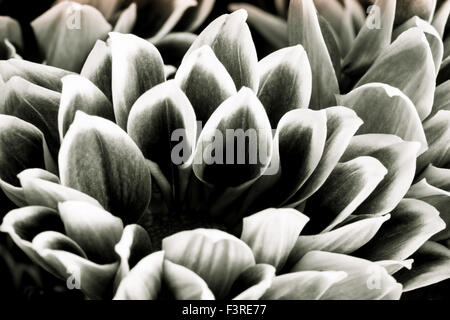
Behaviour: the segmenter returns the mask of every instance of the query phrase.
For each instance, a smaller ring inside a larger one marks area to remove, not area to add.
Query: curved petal
[[[448,192],[450,192],[450,169],[444,169],[436,167],[432,165],[429,165],[418,178],[418,180],[426,179],[428,183],[435,187],[442,189]]]
[[[2,42],[6,39],[12,43],[20,48],[24,48],[24,43],[21,26],[18,21],[10,17],[6,16],[0,16],[0,41]]]
[[[344,163],[337,164],[335,168],[320,189],[309,198],[306,203],[305,214],[309,216],[311,220],[307,227],[308,232],[327,232],[346,219],[375,189],[387,173],[387,169],[377,159],[370,157],[360,157]]]
[[[278,124],[279,120],[289,111],[298,108],[307,108],[310,102],[312,86],[312,77],[311,70],[307,55],[301,44],[296,46],[284,48],[274,52],[263,59],[258,63],[260,77],[258,94],[258,97],[265,108],[272,126],[274,129]]]
[[[56,157],[59,147],[59,139],[57,125],[58,111],[60,100],[60,93],[41,87],[19,77],[12,77],[6,84],[3,90],[3,98],[0,104],[0,113],[15,116],[36,126],[44,135],[52,156]]]
[[[384,267],[390,275],[392,275],[404,268],[408,269],[409,270],[411,269],[414,261],[413,259],[410,259],[401,261],[393,260],[387,260],[377,261],[376,263],[379,265]]]
[[[27,168],[45,168],[43,145],[43,135],[40,130],[31,124],[15,117],[7,115],[0,114],[0,179],[4,182],[15,186],[19,186],[19,179],[15,176]]]
[[[310,104],[311,109],[321,109],[336,105],[335,94],[339,93],[339,88],[332,62],[323,37],[313,0],[292,0],[289,5],[288,20],[288,27],[289,45],[301,44],[307,52],[312,72],[312,94]]]
[[[416,27],[423,31],[430,46],[434,61],[436,74],[438,73],[442,60],[443,60],[444,48],[443,42],[440,35],[432,25],[416,16],[414,16],[398,27],[394,30],[393,37],[393,41],[401,34],[408,29]]]
[[[303,256],[309,252],[318,250],[336,253],[350,254],[363,246],[373,238],[379,230],[383,223],[390,219],[390,215],[384,216],[369,216],[368,218],[357,221],[327,232],[314,235],[300,235],[297,240],[295,245],[290,254],[288,260],[288,264],[292,265],[298,262]]]
[[[416,158],[420,145],[416,142],[406,142],[395,136],[391,135],[368,134],[354,137],[341,161],[346,161],[358,156],[370,156],[379,160],[386,168],[388,172],[383,180],[371,194],[356,210],[354,214],[385,214],[393,210],[405,195],[414,179],[416,168]]]
[[[137,6],[135,2],[133,2],[124,10],[123,10],[118,19],[114,27],[113,31],[115,32],[127,34],[127,33],[131,33],[135,25],[137,18]]]
[[[214,296],[205,281],[191,270],[183,266],[173,263],[166,259],[163,264],[164,269],[163,274],[164,283],[168,286],[170,291],[174,296],[176,300],[214,300]]]
[[[58,114],[58,127],[61,141],[74,119],[75,113],[79,110],[85,112],[86,114],[93,115],[105,118],[114,122],[114,114],[112,104],[102,92],[90,81],[86,78],[76,75],[70,75],[62,78],[63,86]]]
[[[163,279],[163,270],[164,252],[160,251],[149,255],[139,261],[136,265],[121,282],[114,296],[114,300],[155,300],[160,292],[162,279]]]
[[[284,265],[301,231],[309,220],[306,216],[294,209],[268,209],[243,219],[243,228],[241,236],[241,240],[245,242],[252,250],[256,263],[262,263],[272,265],[279,271]]]
[[[404,32],[388,47],[383,51],[367,72],[359,81],[355,87],[360,87],[365,84],[376,82],[380,82],[393,87],[397,88],[410,98],[417,110],[421,120],[425,119],[430,113],[432,109],[434,95],[436,74],[434,61],[430,46],[423,31],[416,27],[414,27]],[[396,66],[394,71],[392,66]]]
[[[316,300],[321,299],[324,294],[334,285],[342,281],[348,276],[345,272],[337,271],[303,271],[299,272],[294,272],[281,275],[274,278],[271,286],[265,293],[262,298],[266,300]]]
[[[288,46],[288,40],[287,25],[286,21],[279,17],[263,10],[251,4],[247,3],[232,3],[227,7],[231,11],[236,11],[240,9],[245,9],[248,14],[248,23],[257,31],[263,36],[265,40],[269,42],[274,48],[279,49],[283,48]]]
[[[429,184],[425,178],[419,182],[415,184],[411,187],[405,197],[417,199],[425,202],[433,206],[440,212],[440,216],[447,226],[444,230],[437,234],[433,236],[432,240],[436,241],[445,240],[450,238],[450,192],[443,190]]]
[[[81,191],[97,199],[105,209],[122,218],[126,224],[137,221],[149,204],[151,189],[151,178],[149,169],[140,150],[128,135],[115,124],[105,119],[87,115],[78,111],[72,124],[65,137],[59,154],[60,174],[62,184]]]
[[[421,0],[415,1],[401,0],[397,0],[396,14],[395,21],[395,25],[401,24],[410,18],[416,16],[420,17],[426,21],[430,21],[432,18],[435,10],[436,4],[436,0]]]
[[[80,75],[88,79],[104,93],[108,100],[112,102],[112,64],[111,49],[109,45],[103,41],[98,40],[95,44],[86,60],[80,73]]]
[[[437,31],[441,38],[443,39],[446,26],[450,12],[450,1],[444,0],[441,5],[436,11],[433,18],[432,23],[433,26]]]
[[[438,167],[450,168],[450,146],[448,142],[450,139],[450,111],[444,110],[440,110],[435,116],[424,123],[425,134],[430,148],[417,159],[417,173],[420,173],[428,164],[432,164]]]
[[[197,28],[201,26],[202,24],[207,18],[213,9],[215,4],[215,0],[197,0],[197,5],[193,7],[188,8],[176,26],[176,29],[185,30],[192,32],[194,32]]]
[[[212,49],[219,60],[223,64],[233,80],[238,90],[244,87],[248,87],[256,92],[258,87],[257,56],[256,51],[248,25],[246,24],[247,14],[244,10],[239,10],[230,14],[225,14],[216,19],[203,30],[194,42],[186,54],[185,59],[195,50],[205,45],[209,45]]]
[[[115,217],[108,212],[98,207],[85,202],[73,201],[66,201],[58,205],[59,212],[65,228],[65,234],[79,245],[86,254],[89,259],[98,263],[110,263],[114,262],[116,257],[114,249],[115,244],[119,241],[122,235],[123,228],[123,224],[120,219]]]
[[[390,46],[395,13],[396,1],[388,0],[377,0],[372,7],[368,17],[358,34],[353,45],[343,61],[343,71],[348,75],[357,77],[365,73],[386,47]],[[382,28],[376,28],[378,22]]]
[[[264,264],[257,264],[251,267],[250,267],[240,274],[234,283],[230,291],[230,296],[234,296],[233,300],[257,300],[261,298],[264,294],[270,287],[275,276],[276,271],[274,267],[270,265]]]
[[[162,247],[165,252],[166,259],[192,270],[205,280],[211,290],[218,299],[224,298],[228,293],[233,283],[240,274],[249,267],[255,264],[251,249],[243,242],[237,238],[224,232],[217,230],[196,229],[192,231],[187,231],[181,232],[164,239],[162,243]]]
[[[65,1],[56,5],[31,22],[32,27],[38,43],[41,52],[45,55],[46,61],[49,65],[76,72],[80,71],[86,58],[96,41],[106,39],[108,32],[111,31],[111,27],[100,12],[91,6],[77,4],[73,2]]]
[[[117,123],[122,129],[126,129],[129,112],[132,106],[139,97],[145,92],[165,80],[164,71],[164,65],[160,54],[156,48],[149,42],[130,34],[123,34],[112,32],[110,34],[110,41],[112,60],[112,91],[114,110],[115,116]]]
[[[386,84],[380,83],[372,83],[362,86],[345,95],[338,98],[340,104],[353,109],[365,123],[358,129],[358,134],[364,134],[377,133],[397,135],[404,140],[409,141],[416,141],[421,143],[420,153],[422,153],[428,148],[427,140],[418,114],[411,100],[399,90]]]
[[[341,254],[317,251],[313,251],[306,254],[294,267],[291,272],[315,270],[320,271],[334,271],[338,270],[346,273],[347,277],[330,287],[321,297],[324,300],[375,300],[381,299],[399,285],[393,277],[388,274],[385,268],[370,261]]]
[[[439,216],[439,212],[435,208],[423,201],[412,199],[404,199],[391,214],[391,219],[384,223],[377,235],[366,245],[356,252],[355,255],[369,259],[373,261],[384,260],[403,260],[409,257],[429,239],[435,234],[445,228],[445,224]]]
[[[18,177],[22,186],[25,200],[28,205],[34,205],[45,206],[57,210],[59,202],[69,201],[71,200],[88,202],[96,206],[101,207],[97,200],[81,192],[41,178],[36,178],[32,172],[25,170],[18,175]]]
[[[116,289],[122,280],[136,265],[143,258],[152,253],[152,245],[147,231],[139,225],[132,224],[125,226],[119,242],[114,247],[116,253],[119,257],[119,265],[115,280],[115,287]]]
[[[184,93],[170,80],[154,87],[140,97],[133,106],[130,113],[128,123],[128,134],[132,138],[143,153],[144,157],[156,163],[173,189],[173,194],[179,194],[182,183],[183,177],[179,171],[178,166],[184,166],[189,160],[193,152],[197,132],[194,111],[190,102]]]
[[[65,281],[68,286],[78,287],[91,299],[106,299],[110,298],[113,279],[117,269],[117,263],[106,264],[102,265],[91,262],[81,255],[83,253],[76,249],[76,244],[67,237],[54,231],[47,231],[39,234],[33,239],[32,244],[33,248],[45,263],[53,268],[54,275]]]
[[[450,250],[444,246],[436,242],[428,241],[413,255],[414,261],[413,268],[410,270],[402,270],[395,275],[396,279],[404,285],[404,291],[410,291],[434,284],[450,278]]]
[[[450,111],[450,80],[449,80],[445,82],[436,87],[436,88],[433,107],[431,114],[429,115],[427,119],[431,119],[432,118],[441,110],[445,110]]]
[[[263,174],[269,164],[272,153],[272,134],[270,124],[263,106],[251,89],[243,87],[240,91],[223,102],[210,117],[200,135],[195,152],[193,170],[197,178],[212,185],[223,187],[236,187],[255,180]]]
[[[344,107],[333,107],[325,110],[327,118],[327,135],[323,153],[319,163],[312,174],[306,182],[292,198],[288,202],[290,206],[296,206],[316,192],[324,183],[335,167],[348,145],[351,139],[363,122],[354,111]]]
[[[231,77],[221,62],[217,58],[212,50],[209,46],[205,45],[190,53],[182,62],[175,76],[175,82],[185,93],[194,108],[197,119],[204,124],[221,103],[231,96],[236,93],[236,87]]]
[[[62,90],[61,78],[67,75],[71,74],[71,72],[58,68],[28,61],[19,59],[10,59],[5,61],[0,61],[0,75],[5,82],[15,76],[17,76],[37,85],[45,88],[59,92]]]

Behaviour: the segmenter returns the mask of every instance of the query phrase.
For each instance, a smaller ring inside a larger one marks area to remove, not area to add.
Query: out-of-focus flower
[[[398,299],[403,291],[444,280],[439,268],[450,263],[441,247],[424,271],[411,269],[411,255],[420,255],[426,241],[440,241],[448,231],[436,208],[450,198],[435,179],[433,188],[424,182],[411,186],[416,176],[416,157],[426,165],[442,157],[440,145],[448,145],[442,135],[443,126],[438,125],[447,114],[441,110],[431,117],[434,88],[426,81],[436,76],[436,61],[424,32],[417,28],[407,29],[381,54],[350,93],[341,96],[334,70],[312,1],[293,1],[290,10],[292,25],[306,30],[302,34],[290,33],[297,43],[276,51],[259,61],[243,9],[217,18],[194,40],[172,80],[166,81],[164,63],[158,50],[149,42],[132,35],[111,33],[107,43],[98,41],[82,68],[81,75],[66,74],[58,69],[14,60],[2,62],[4,103],[0,106],[2,164],[0,174],[2,190],[20,209],[9,212],[1,226],[32,259],[63,279],[71,262],[101,271],[95,276],[105,280],[102,286],[87,270],[79,286],[90,298],[151,299],[167,293],[177,298],[314,299]],[[240,150],[238,144],[213,144],[230,131],[257,132],[253,141],[247,136]],[[51,216],[56,227],[34,221]],[[257,150],[260,161],[250,162],[250,150]],[[389,71],[394,63],[398,69],[396,78]],[[401,284],[394,277],[402,270]],[[397,58],[407,51],[409,59]],[[243,154],[243,165],[236,161]],[[89,218],[99,222],[88,224]]]
[[[132,1],[127,0],[107,1],[92,1],[88,0],[72,1],[56,1],[55,5],[31,22],[31,24],[42,59],[46,64],[75,72],[80,72],[85,60],[97,40],[106,40],[110,31],[125,33],[133,32],[145,37],[167,51],[171,49],[180,51],[184,54],[186,48],[185,41],[189,46],[195,36],[192,32],[196,30],[208,16],[214,5],[215,0],[166,0],[150,1],[146,0]],[[24,46],[21,28],[17,21],[8,17],[0,17],[0,55],[1,59],[20,58],[15,49],[23,50]],[[172,30],[179,31],[167,36]]]

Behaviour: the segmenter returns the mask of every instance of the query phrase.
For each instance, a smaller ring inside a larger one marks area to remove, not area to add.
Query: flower
[[[196,30],[208,16],[214,5],[214,0],[196,0],[148,1],[67,1],[58,1],[49,9],[30,23],[43,61],[49,65],[78,73],[92,48],[98,40],[106,40],[110,31],[125,33],[134,32],[142,36],[149,37],[149,40],[160,46],[165,50],[175,49],[183,51],[187,44],[179,41],[180,35],[189,44],[196,37],[192,32]],[[1,59],[20,58],[16,51],[16,46],[20,53],[24,48],[24,41],[31,41],[23,38],[22,29],[16,20],[9,17],[0,17],[0,54]],[[176,27],[178,31],[168,35]]]
[[[317,299],[399,299],[403,290],[411,290],[448,278],[448,248],[436,242],[446,242],[448,229],[438,213],[449,200],[444,182],[431,166],[421,172],[432,185],[418,179],[416,161],[427,165],[445,157],[440,148],[449,144],[443,124],[449,112],[440,110],[433,117],[428,97],[435,87],[421,81],[435,75],[436,66],[427,38],[419,28],[407,29],[378,57],[353,90],[340,96],[336,79],[311,1],[293,1],[289,15],[303,17],[294,23],[308,25],[297,44],[276,51],[259,61],[243,9],[217,18],[194,40],[172,80],[166,80],[163,59],[154,45],[136,36],[112,32],[108,42],[98,42],[85,62],[80,75],[69,74],[59,69],[16,60],[2,61],[3,102],[0,106],[1,144],[0,188],[19,209],[8,212],[1,227],[34,261],[64,280],[73,263],[81,272],[80,287],[89,298],[152,299],[167,294],[176,298]],[[244,164],[235,163],[240,154],[238,145],[214,143],[229,130],[258,133],[244,141]],[[393,63],[410,67],[408,77],[392,77],[389,71]],[[433,257],[419,260],[419,268],[411,268],[411,256]],[[250,149],[258,151],[259,161],[250,162]],[[398,54],[409,50],[411,59],[398,59]],[[319,64],[332,73],[317,72]],[[174,132],[182,133],[182,140],[173,139]],[[182,158],[182,162],[174,162],[174,152]],[[223,161],[231,153],[231,163]],[[316,55],[308,55],[312,47]]]

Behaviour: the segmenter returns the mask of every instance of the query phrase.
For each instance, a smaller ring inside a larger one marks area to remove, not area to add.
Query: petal
[[[215,4],[215,0],[197,0],[197,5],[192,7],[188,8],[176,26],[177,29],[191,31],[189,32],[194,32],[197,28],[201,26],[202,24],[207,18],[213,9]]]
[[[274,153],[271,166],[280,168],[276,175],[265,175],[255,182],[251,190],[258,198],[254,201],[256,206],[259,208],[284,205],[304,184],[316,169],[323,154],[327,133],[327,118],[325,110],[315,111],[307,109],[297,109],[289,112],[283,116],[278,125],[277,131],[275,135],[274,146]],[[266,188],[265,193],[260,188]]]
[[[270,265],[264,264],[257,264],[251,267],[250,267],[240,274],[232,286],[230,296],[234,296],[233,300],[259,300],[270,287],[275,276],[276,271],[274,267]]]
[[[101,90],[110,101],[112,101],[112,91],[111,87],[112,83],[111,76],[112,78],[112,73],[111,48],[104,41],[98,40],[95,44],[86,60],[80,73],[80,75],[88,79]]]
[[[279,17],[275,15],[269,13],[255,6],[248,3],[232,3],[227,7],[231,11],[236,11],[240,9],[246,10],[248,14],[248,23],[259,33],[263,36],[265,40],[275,48],[280,49],[288,46],[287,27],[286,21]]]
[[[377,261],[376,263],[379,265],[384,267],[388,272],[391,275],[395,274],[395,273],[404,268],[408,269],[409,270],[411,269],[414,261],[413,259],[409,259],[409,260],[400,261],[394,260],[389,260]]]
[[[184,13],[188,8],[196,5],[196,1],[190,0],[185,1],[181,0],[151,1],[144,0],[144,1],[136,1],[138,15],[136,24],[133,33],[137,34],[144,37],[151,37],[157,39],[164,36],[173,29]]]
[[[96,206],[101,207],[98,201],[83,193],[78,191],[41,178],[35,178],[33,172],[26,170],[17,175],[22,185],[25,201],[28,205],[33,205],[46,206],[56,210],[58,207],[58,203],[71,200],[88,202]]]
[[[424,128],[427,140],[430,148],[417,159],[417,173],[420,173],[428,164],[432,164],[438,167],[445,167],[450,168],[450,147],[449,143],[450,137],[450,111],[444,110],[440,110],[435,116],[424,123]]]
[[[332,62],[325,43],[320,27],[313,0],[292,0],[290,3],[288,17],[288,25],[289,45],[301,44],[307,52],[312,71],[312,94],[310,104],[311,108],[316,109],[321,109],[336,105],[335,94],[339,93],[339,88]]]
[[[81,5],[72,2],[63,2],[56,5],[31,22],[32,27],[38,43],[41,52],[45,55],[46,61],[49,65],[76,72],[80,71],[84,62],[95,42],[99,39],[106,39],[108,32],[111,31],[111,27],[104,18],[101,13],[91,6]]]
[[[128,132],[130,136],[141,150],[145,158],[155,162],[171,185],[174,193],[178,193],[181,185],[181,179],[183,178],[178,170],[177,166],[181,166],[186,163],[191,156],[195,145],[196,131],[195,113],[190,102],[184,93],[171,80],[155,86],[140,97],[133,106],[131,110],[128,122]],[[175,149],[182,145],[182,155],[175,153]],[[178,141],[179,138],[178,133],[182,136],[182,142]]]
[[[419,182],[415,184],[411,187],[405,197],[421,200],[431,205],[435,208],[440,212],[440,216],[447,226],[445,230],[435,235],[432,240],[436,241],[445,240],[450,238],[450,192],[443,190],[429,184],[425,178]]]
[[[237,238],[224,232],[217,230],[196,229],[192,231],[184,231],[171,236],[163,240],[162,247],[165,252],[165,257],[172,262],[190,269],[204,279],[214,294],[218,299],[224,298],[228,293],[233,283],[240,274],[249,267],[255,264],[251,249],[243,242]]]
[[[371,240],[379,230],[383,223],[384,223],[390,218],[390,214],[385,216],[369,216],[368,218],[357,221],[327,232],[314,235],[300,235],[297,240],[296,243],[289,256],[288,265],[292,265],[299,261],[308,252],[317,250],[345,254],[350,254],[363,246]]]
[[[62,80],[63,85],[58,116],[58,125],[61,141],[74,119],[75,113],[79,110],[85,112],[86,114],[93,115],[105,118],[114,122],[114,114],[112,104],[107,98],[94,84],[84,77],[76,75],[65,76]]]
[[[151,176],[144,157],[139,149],[128,135],[115,124],[105,119],[93,116],[89,116],[81,112],[77,112],[75,119],[64,139],[59,156],[60,172],[61,181],[63,185],[79,190],[97,199],[105,209],[122,218],[126,224],[137,221],[147,207],[150,199],[151,189]]]
[[[122,33],[127,34],[127,33],[131,33],[135,25],[137,17],[137,6],[134,2],[129,5],[127,9],[123,10],[118,19],[114,27],[114,32]]]
[[[214,296],[213,294],[204,280],[192,271],[185,267],[178,265],[167,260],[164,260],[164,268],[163,275],[164,283],[168,286],[170,291],[174,296],[176,300],[214,300]]]
[[[433,18],[432,23],[433,26],[437,31],[441,38],[443,38],[446,26],[450,12],[450,2],[446,0],[443,0],[441,5],[436,11]]]
[[[416,142],[406,142],[395,136],[391,135],[368,134],[354,137],[341,161],[346,161],[358,156],[369,156],[378,159],[386,168],[388,172],[382,181],[366,200],[356,210],[355,214],[385,214],[393,210],[405,195],[414,179],[416,167],[416,158],[420,145]]]
[[[225,68],[215,55],[211,48],[205,45],[193,51],[184,59],[175,76],[175,82],[183,91],[191,102],[198,120],[205,124],[211,115],[224,100],[236,93],[236,88],[232,79]]]
[[[272,134],[270,124],[263,106],[254,93],[249,88],[242,88],[239,92],[223,102],[210,117],[200,135],[195,153],[193,168],[196,177],[202,181],[219,187],[236,187],[255,180],[262,175],[268,166],[272,153]]]
[[[77,243],[86,253],[88,258],[93,261],[99,263],[111,263],[115,261],[116,257],[114,249],[115,244],[120,240],[123,229],[123,224],[121,220],[115,217],[108,212],[98,207],[85,202],[73,201],[66,201],[58,205],[59,212],[65,228],[65,234]]]
[[[318,300],[334,285],[342,281],[346,278],[347,274],[345,272],[335,271],[327,271],[323,272],[315,271],[303,271],[301,272],[295,272],[282,275],[275,277],[271,286],[262,297],[263,300]]]
[[[388,47],[383,51],[364,76],[360,80],[355,87],[374,82],[380,82],[399,89],[407,96],[409,97],[417,109],[421,120],[425,119],[431,111],[433,102],[435,85],[434,80],[436,77],[435,66],[430,46],[423,31],[418,28],[414,27],[404,32]],[[396,66],[394,71],[392,66]]]
[[[321,271],[334,271],[338,270],[347,273],[347,277],[330,287],[321,297],[325,300],[368,300],[381,299],[398,285],[394,278],[389,275],[384,267],[378,265],[370,261],[341,254],[317,251],[313,251],[306,254],[294,267],[291,272],[314,270]]]
[[[435,10],[436,4],[436,0],[430,0],[432,1],[426,0],[412,1],[404,0],[397,0],[397,4],[395,21],[395,25],[401,24],[407,20],[412,17],[417,16],[429,22],[433,16]]]
[[[316,192],[324,183],[338,162],[348,145],[352,137],[361,125],[362,121],[358,117],[354,111],[343,107],[333,107],[325,110],[327,118],[327,134],[324,151],[319,163],[312,174],[303,186],[299,190],[289,201],[289,206],[295,206],[299,204]]]
[[[20,184],[16,175],[22,171],[29,168],[45,168],[43,145],[43,135],[36,127],[29,123],[15,117],[7,115],[0,115],[0,178],[3,182],[17,186]]]
[[[299,234],[309,220],[306,216],[294,209],[268,209],[243,219],[243,230],[241,236],[241,240],[245,242],[252,250],[256,263],[262,263],[272,265],[279,271],[284,265],[291,251],[295,244]]]
[[[0,186],[7,197],[18,207],[23,207],[28,205],[24,188],[15,186],[5,181],[0,179]],[[35,169],[28,169],[24,170],[19,174],[20,176],[25,175],[31,178],[41,179],[52,182],[58,184],[60,183],[59,178],[55,175],[45,170],[41,169],[33,168]]]
[[[84,294],[91,299],[109,299],[111,294],[112,284],[117,268],[117,263],[106,264],[102,265],[94,263],[79,255],[81,253],[66,251],[68,247],[73,250],[74,242],[71,243],[69,238],[56,232],[48,231],[41,233],[34,238],[32,243],[33,247],[43,260],[47,264],[54,268],[54,274],[61,279],[66,281],[66,285],[79,285]]]
[[[134,268],[139,261],[151,253],[152,253],[152,245],[147,231],[139,225],[131,224],[133,225],[127,225],[123,230],[120,241],[115,246],[115,251],[119,257],[120,261],[115,281],[115,287],[117,287],[125,276]]]
[[[397,135],[404,140],[409,141],[416,141],[421,143],[420,153],[423,153],[427,148],[427,140],[425,136],[419,116],[411,100],[398,89],[382,83],[372,83],[360,87],[347,94],[338,98],[340,104],[353,109],[364,122],[358,131],[358,134],[364,134],[377,133]]]
[[[115,116],[118,124],[121,128],[126,129],[128,116],[130,110],[135,101],[145,92],[165,80],[164,73],[164,66],[161,56],[156,48],[149,42],[130,34],[125,35],[120,33],[110,32],[110,40],[112,60],[112,91]]]
[[[164,63],[170,65],[179,66],[184,56],[190,47],[197,37],[197,35],[192,33],[184,32],[172,32],[167,35],[161,39],[153,43],[159,51],[164,58]]]
[[[445,82],[436,87],[436,88],[433,107],[431,114],[429,115],[427,119],[431,119],[433,117],[441,110],[445,110],[450,111],[450,80],[449,80]]]
[[[450,192],[450,169],[444,169],[436,167],[432,165],[429,165],[423,172],[419,177],[418,180],[426,179],[428,183],[435,187],[442,189],[448,192]]]
[[[163,275],[163,266],[164,252],[160,251],[149,255],[139,261],[136,265],[121,282],[114,296],[114,300],[155,300],[157,297],[161,288],[161,283]]]
[[[432,25],[416,16],[414,16],[398,27],[394,31],[393,36],[393,40],[397,39],[398,36],[408,29],[416,27],[423,31],[430,46],[434,61],[436,74],[438,73],[443,58],[444,48],[442,40],[440,35]]]
[[[6,39],[12,43],[12,44],[16,45],[21,48],[23,48],[24,44],[23,43],[23,39],[21,27],[18,21],[10,17],[6,16],[1,16],[0,19],[0,41],[2,41]]]
[[[403,199],[400,203],[391,213],[391,218],[383,225],[378,233],[370,242],[354,254],[374,261],[381,260],[403,260],[409,257],[429,239],[435,234],[445,228],[445,224],[439,216],[439,212],[435,208],[423,201],[412,199]]]
[[[230,14],[225,14],[216,19],[203,30],[194,42],[186,54],[185,59],[195,50],[205,45],[209,45],[212,49],[219,60],[224,66],[233,80],[238,90],[245,86],[257,91],[258,86],[257,57],[256,51],[248,25],[246,24],[247,14],[243,9]]]
[[[34,84],[18,77],[12,77],[6,84],[4,88],[4,98],[0,105],[0,113],[15,116],[32,124],[42,131],[48,144],[50,150],[53,156],[57,155],[59,147],[59,138],[57,128],[57,123],[58,111],[60,100],[60,95],[59,93]]]
[[[176,0],[172,2],[172,9],[170,12],[170,14],[155,34],[153,34],[149,40],[153,42],[159,40],[167,34],[174,28],[188,8],[197,6],[197,1],[193,0]],[[163,7],[167,6],[165,3]]]
[[[258,92],[258,97],[265,108],[274,129],[284,114],[291,110],[298,108],[307,108],[310,102],[312,86],[312,75],[307,55],[302,46],[299,45],[278,50],[261,60],[258,65],[260,76],[260,84]]]
[[[358,77],[365,73],[369,69],[372,64],[383,51],[383,50],[391,44],[392,29],[394,21],[396,1],[388,0],[377,0],[371,8],[367,19],[360,30],[350,51],[345,57],[343,64],[343,70],[347,75]],[[377,28],[377,24],[384,27],[380,28]]]
[[[404,285],[404,291],[410,291],[431,285],[450,278],[450,250],[444,246],[436,242],[428,241],[413,255],[414,263],[412,270],[402,270],[395,275],[396,279]]]
[[[305,214],[311,218],[311,222],[307,225],[307,231],[312,232],[329,231],[345,219],[371,194],[387,173],[387,169],[377,159],[370,157],[360,157],[344,163],[339,163],[319,190],[307,200]]]
[[[12,59],[5,61],[0,61],[0,75],[5,82],[15,76],[17,76],[42,87],[52,90],[60,92],[62,88],[61,78],[67,75],[71,74],[71,72],[61,69],[20,59]]]

